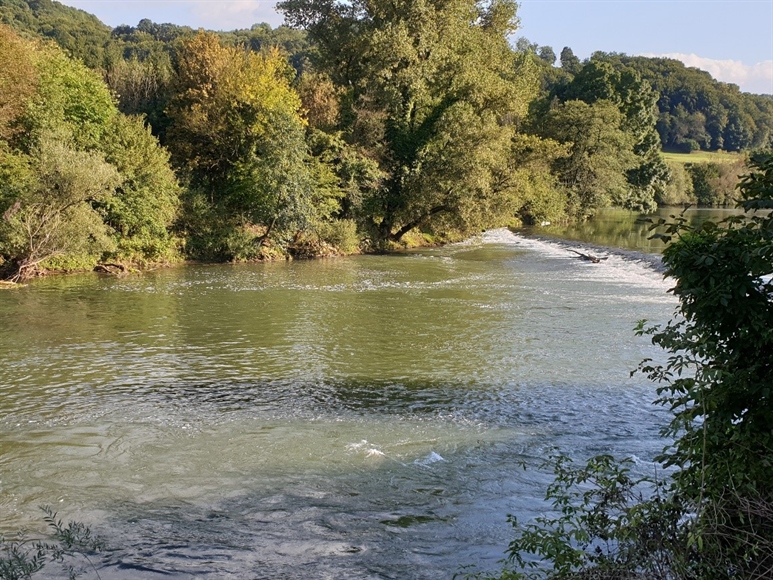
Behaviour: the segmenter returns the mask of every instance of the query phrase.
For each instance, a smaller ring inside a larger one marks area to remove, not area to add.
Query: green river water
[[[663,445],[658,433],[669,417],[653,404],[656,388],[640,375],[628,376],[642,358],[664,356],[632,331],[639,318],[663,323],[676,306],[652,258],[606,250],[607,260],[595,265],[575,258],[564,243],[497,230],[465,243],[397,255],[235,266],[186,266],[120,278],[95,275],[52,277],[0,295],[0,532],[41,527],[38,504],[51,504],[64,518],[86,522],[107,541],[108,549],[96,560],[101,578],[449,578],[465,564],[495,570],[511,536],[507,513],[526,519],[540,513],[547,475],[517,464],[537,465],[555,446],[579,459],[601,451],[633,456],[643,471]]]

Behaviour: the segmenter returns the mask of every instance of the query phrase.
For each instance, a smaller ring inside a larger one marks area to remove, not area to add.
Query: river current
[[[669,413],[654,404],[656,386],[632,371],[643,358],[664,359],[664,354],[633,330],[640,318],[662,324],[677,305],[653,260],[609,251],[598,265],[577,258],[568,245],[495,230],[465,243],[395,255],[233,266],[186,266],[120,278],[92,275],[48,278],[0,295],[0,533],[41,528],[38,505],[49,504],[65,519],[84,521],[106,540],[108,548],[97,560],[100,578],[449,578],[466,565],[495,570],[512,536],[507,513],[525,521],[541,513],[549,475],[536,468],[554,447],[578,459],[604,452],[633,457],[641,471],[654,470],[651,460],[665,445],[659,434]]]

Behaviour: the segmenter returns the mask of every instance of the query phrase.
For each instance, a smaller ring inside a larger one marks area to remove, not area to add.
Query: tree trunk
[[[439,206],[436,206],[418,218],[406,224],[395,233],[390,235],[389,237],[392,241],[399,242],[404,235],[413,229],[423,224],[428,219],[434,215],[448,210],[448,206],[443,205]]]

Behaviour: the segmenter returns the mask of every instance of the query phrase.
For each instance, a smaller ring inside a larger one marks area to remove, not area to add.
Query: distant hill
[[[773,138],[773,96],[742,93],[737,85],[717,81],[707,72],[684,65],[681,61],[664,58],[635,57],[621,54],[596,52],[591,58],[606,61],[618,66],[628,66],[634,69],[647,81],[660,96],[658,103],[659,115],[657,126],[664,148],[668,150],[687,152],[698,149],[709,151],[721,150],[732,151],[769,147]]]
[[[86,12],[51,0],[0,0],[0,22],[11,27],[23,36],[50,38],[75,57],[80,59],[91,68],[100,68],[104,66],[106,51],[111,39],[111,28],[100,21],[97,17]]]
[[[105,70],[110,68],[117,58],[146,60],[152,53],[167,52],[178,38],[196,33],[192,28],[168,23],[159,24],[143,18],[136,26],[123,25],[113,29],[101,22],[97,17],[82,10],[70,7],[52,0],[0,0],[0,22],[8,25],[21,35],[29,38],[40,37],[52,39],[74,57],[80,59],[90,68]],[[302,67],[309,52],[309,45],[305,33],[282,26],[273,29],[266,23],[257,23],[246,29],[218,33],[227,44],[241,44],[258,51],[262,46],[278,46],[285,50],[296,68]]]

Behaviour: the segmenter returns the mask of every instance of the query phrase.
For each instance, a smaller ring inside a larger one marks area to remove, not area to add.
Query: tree
[[[541,135],[567,145],[569,149],[568,155],[557,157],[552,167],[559,179],[569,192],[574,214],[582,219],[594,214],[595,209],[615,202],[619,203],[626,198],[628,189],[625,173],[636,164],[632,151],[633,137],[622,128],[624,118],[615,104],[608,101],[598,101],[591,105],[577,99],[558,104],[551,109],[544,119]]]
[[[185,42],[177,58],[178,88],[168,110],[172,123],[167,135],[175,161],[188,174],[191,185],[187,226],[189,233],[201,238],[200,252],[210,258],[233,259],[255,256],[271,237],[287,240],[308,226],[315,219],[321,219],[328,206],[315,197],[319,192],[305,141],[305,126],[300,114],[301,100],[290,84],[294,71],[276,49],[260,54],[223,46],[215,34],[202,32]],[[239,240],[237,250],[229,240]]]
[[[39,80],[35,93],[28,103],[21,122],[24,128],[23,146],[32,149],[40,137],[56,133],[72,143],[77,149],[98,149],[105,131],[114,116],[118,114],[112,95],[100,76],[80,63],[69,58],[60,50],[52,46],[40,47],[34,50],[31,45],[29,50],[36,54],[35,63]]]
[[[364,155],[376,160],[384,177],[380,188],[364,202],[369,230],[377,241],[398,241],[408,232],[418,227],[468,231],[512,213],[513,182],[508,173],[511,138],[515,135],[515,123],[523,114],[536,80],[530,60],[515,56],[506,39],[516,29],[515,4],[508,0],[481,2],[469,0],[374,3],[361,0],[346,4],[321,0],[288,0],[278,5],[292,25],[305,28],[320,50],[319,66],[347,91],[341,116],[345,135]]]
[[[595,55],[593,59],[583,67],[569,84],[557,88],[557,95],[562,100],[581,100],[589,104],[602,100],[614,103],[625,117],[620,127],[634,139],[631,149],[637,159],[636,163],[625,172],[629,187],[627,194],[616,201],[621,206],[640,211],[650,211],[655,209],[655,195],[661,195],[668,178],[668,169],[660,155],[661,143],[655,127],[657,119],[657,95],[635,70],[629,67],[614,67],[606,62],[598,60]]]
[[[100,205],[106,223],[112,230],[116,239],[116,257],[120,260],[126,260],[141,264],[168,261],[174,258],[175,241],[170,232],[178,213],[181,190],[169,161],[169,153],[161,147],[141,118],[116,115],[105,131],[101,148],[106,160],[119,172],[121,181],[115,189],[114,193]]]
[[[538,54],[540,59],[544,61],[551,66],[553,66],[557,58],[555,53],[552,47],[546,45],[539,48]]]
[[[606,62],[616,67],[624,66],[634,68],[643,79],[647,81],[659,96],[658,103],[659,117],[657,126],[664,148],[679,149],[688,140],[694,140],[705,150],[749,148],[765,148],[770,146],[770,137],[773,126],[773,98],[766,95],[753,95],[741,92],[737,86],[714,80],[709,73],[685,65],[681,62],[673,59],[638,57],[605,53],[594,53],[593,59]]]
[[[51,0],[4,0],[0,5],[0,23],[8,25],[25,37],[35,37],[54,42],[74,58],[84,63],[91,68],[98,68],[104,65],[105,49],[110,40],[110,28],[98,20],[96,16]]]
[[[72,256],[93,267],[104,252],[112,248],[112,241],[107,228],[93,204],[104,203],[111,197],[113,189],[120,181],[119,173],[97,153],[77,151],[53,138],[43,138],[31,155],[10,155],[5,157],[0,178],[0,200],[6,201],[0,229],[0,252],[8,257],[14,266],[13,282],[33,276],[41,262],[60,256]]]
[[[317,73],[307,73],[300,76],[295,86],[302,101],[304,117],[311,127],[322,131],[331,132],[337,128],[340,121],[341,98],[343,91],[334,85],[328,76]]]
[[[17,122],[24,111],[27,101],[35,91],[37,81],[37,77],[30,53],[25,43],[5,25],[0,25],[0,139],[7,140],[20,131]]]
[[[579,58],[575,56],[571,48],[567,46],[562,49],[559,59],[560,57],[561,68],[567,72],[573,74],[577,74],[582,67],[582,65]]]
[[[20,63],[31,65],[35,80],[23,105],[15,108],[7,126],[24,130],[6,133],[6,139],[0,140],[0,163],[3,168],[0,184],[0,211],[4,215],[0,232],[0,255],[12,268],[11,275],[22,279],[44,268],[75,269],[92,268],[99,260],[110,257],[142,263],[171,259],[174,245],[169,233],[178,205],[179,189],[167,155],[139,118],[129,118],[120,114],[108,88],[98,75],[64,55],[60,49],[50,45],[43,46],[16,38],[11,40]]]

